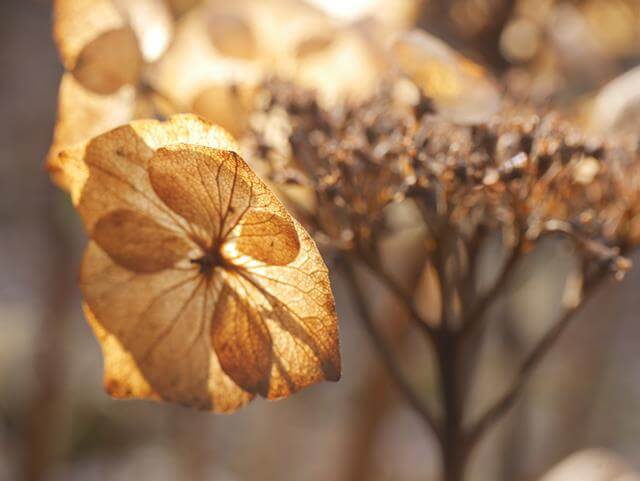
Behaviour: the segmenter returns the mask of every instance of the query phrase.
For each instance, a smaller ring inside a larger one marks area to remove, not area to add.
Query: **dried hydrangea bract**
[[[82,177],[83,165],[72,165],[75,157],[69,158],[65,152],[95,136],[127,122],[133,117],[135,108],[135,89],[131,86],[124,86],[115,93],[108,95],[96,94],[85,88],[69,73],[65,73],[62,78],[59,89],[58,104],[58,111],[52,144],[47,157],[47,168],[56,184],[63,189],[72,192],[73,197],[78,196],[73,191],[73,186],[78,184],[77,177]]]
[[[81,85],[95,93],[105,95],[113,94],[123,86],[137,84],[142,74],[145,62],[151,62],[157,60],[167,47],[171,38],[172,22],[170,10],[163,0],[56,0],[54,4],[54,36],[64,65]]]
[[[236,152],[234,141],[226,132],[192,115],[179,115],[166,122],[135,121],[94,138],[81,149],[75,149],[68,154],[83,156],[73,162],[86,166],[86,179],[75,188],[80,192],[77,205],[91,240],[82,263],[81,282],[87,316],[104,351],[106,388],[114,397],[139,397],[157,399],[220,412],[234,411],[257,394],[269,399],[281,398],[315,382],[340,378],[340,367],[336,314],[326,268],[312,239]]]

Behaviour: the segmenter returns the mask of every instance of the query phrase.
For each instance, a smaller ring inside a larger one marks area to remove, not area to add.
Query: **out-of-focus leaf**
[[[294,80],[303,85],[318,90],[323,101],[332,102],[349,97],[363,98],[373,91],[383,70],[381,55],[376,55],[370,41],[372,29],[339,26],[322,12],[299,0],[277,0],[266,2],[251,0],[240,0],[232,4],[214,0],[191,11],[181,18],[177,24],[173,43],[161,60],[153,68],[149,77],[152,84],[182,110],[195,112],[226,128],[239,137],[246,132],[256,86],[263,80],[274,76]]]
[[[196,7],[198,4],[202,3],[202,0],[167,0],[167,3],[171,11],[175,17],[179,17],[187,12],[191,9]]]
[[[422,89],[425,95],[433,99],[439,114],[455,122],[465,124],[487,121],[501,107],[501,95],[496,83],[483,68],[462,56],[438,39],[421,30],[413,30],[398,35],[392,44],[391,49],[398,66],[403,74],[410,78],[414,83]]]
[[[146,62],[153,62],[165,51],[171,37],[173,21],[164,0],[57,0],[54,4],[54,34],[64,65],[69,71],[63,75],[59,91],[58,112],[53,142],[47,158],[47,166],[51,172],[55,182],[65,190],[71,190],[72,185],[80,185],[86,175],[81,162],[72,167],[79,156],[63,159],[71,150],[92,137],[136,118],[151,117],[160,111],[152,96],[141,88],[141,75]]]
[[[139,45],[144,61],[148,63],[156,61],[166,50],[170,43],[173,31],[173,20],[168,6],[166,0],[113,0],[119,10],[127,20],[137,37]]]
[[[180,115],[166,122],[136,121],[96,137],[81,148],[72,149],[67,155],[86,168],[87,177],[73,189],[80,194],[76,205],[91,239],[80,273],[88,318],[105,353],[105,388],[116,397],[146,397],[222,412],[234,411],[257,394],[272,399],[286,396],[316,381],[339,379],[340,367],[335,309],[326,268],[312,240],[261,180],[233,150],[237,146],[226,132],[192,115]]]

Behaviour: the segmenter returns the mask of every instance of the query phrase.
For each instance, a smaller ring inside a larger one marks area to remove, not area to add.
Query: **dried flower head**
[[[507,244],[519,244],[522,248],[546,234],[555,233],[569,236],[584,254],[612,264],[615,269],[619,252],[637,243],[639,212],[636,202],[638,158],[637,148],[614,141],[609,143],[582,133],[561,120],[555,113],[539,115],[522,106],[507,106],[489,122],[467,126],[454,123],[436,114],[437,104],[422,95],[409,104],[397,96],[397,88],[389,86],[365,103],[347,105],[344,109],[324,110],[317,103],[312,93],[287,84],[273,83],[265,106],[266,118],[279,116],[289,145],[274,143],[265,128],[256,135],[257,157],[266,157],[272,167],[272,178],[282,184],[297,184],[309,187],[313,198],[312,224],[322,234],[344,248],[345,233],[361,244],[367,244],[384,230],[385,208],[389,203],[409,198],[418,208],[434,242],[443,228],[469,244],[482,232],[497,230],[505,233]]]
[[[68,165],[78,173],[73,189],[78,210],[91,240],[82,264],[81,283],[88,317],[104,351],[106,389],[115,397],[150,397],[215,411],[233,411],[257,394],[270,399],[281,398],[319,380],[338,380],[340,373],[336,318],[327,270],[311,238],[239,156],[234,140],[224,131],[196,117],[182,114],[164,122],[138,120],[96,137],[80,148],[67,153]]]

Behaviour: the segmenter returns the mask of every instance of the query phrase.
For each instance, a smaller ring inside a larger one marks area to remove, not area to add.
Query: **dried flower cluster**
[[[312,225],[342,248],[370,248],[376,243],[374,237],[384,229],[385,207],[390,203],[409,199],[417,205],[434,241],[445,230],[466,245],[473,243],[478,235],[493,230],[503,230],[509,243],[525,250],[540,237],[550,233],[560,233],[573,238],[584,253],[621,270],[627,265],[617,256],[640,242],[640,213],[637,200],[639,162],[637,145],[630,141],[607,141],[582,133],[553,113],[537,114],[524,107],[507,106],[488,122],[466,126],[455,124],[435,114],[433,102],[419,93],[407,101],[403,84],[390,85],[368,101],[330,110],[321,108],[311,92],[287,83],[275,82],[267,85],[267,98],[264,102],[265,117],[285,117],[283,133],[289,137],[285,145],[268,130],[258,130],[255,135],[256,156],[267,159],[273,181],[282,184],[299,184],[312,193]]]
[[[313,93],[287,82],[266,83],[249,144],[284,197],[322,245],[333,250],[352,288],[361,317],[397,385],[436,436],[440,446],[445,480],[462,480],[471,452],[485,434],[512,406],[526,382],[591,292],[612,272],[620,279],[631,263],[624,256],[640,243],[640,156],[637,137],[602,139],[583,133],[553,113],[536,113],[533,108],[507,102],[486,121],[467,125],[451,121],[417,85],[404,79],[389,83],[366,102],[352,103],[331,109],[322,108]],[[574,246],[579,262],[577,275],[568,277],[563,299],[564,311],[523,358],[512,384],[485,412],[470,420],[462,398],[470,383],[467,366],[475,363],[474,354],[479,348],[490,307],[508,285],[519,262],[544,236],[565,236]],[[370,312],[371,302],[359,274],[361,266],[375,276],[397,300],[432,346],[438,369],[440,408],[430,406],[400,367],[392,348]],[[418,251],[410,253],[418,271],[403,278],[389,270],[383,254],[383,240],[397,228],[395,204],[418,213],[410,218],[423,233]],[[495,276],[488,286],[478,282],[479,256],[488,240],[499,235],[504,251]]]

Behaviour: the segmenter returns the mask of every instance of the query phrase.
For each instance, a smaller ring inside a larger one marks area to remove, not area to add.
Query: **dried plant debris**
[[[330,110],[321,109],[313,93],[290,84],[275,81],[266,85],[263,113],[257,114],[253,143],[257,158],[266,159],[271,169],[271,178],[287,191],[286,185],[298,185],[307,191],[303,207],[312,228],[341,248],[368,245],[384,225],[384,208],[390,203],[408,198],[418,206],[431,233],[439,232],[445,226],[464,239],[472,239],[479,230],[498,229],[504,231],[506,240],[525,248],[542,236],[553,233],[569,236],[585,254],[620,269],[627,265],[617,256],[640,241],[640,166],[637,142],[618,143],[583,134],[552,113],[538,114],[524,107],[507,105],[487,122],[468,126],[454,123],[436,114],[433,102],[419,93],[410,103],[399,94],[398,84],[388,85],[369,101]]]
[[[327,270],[312,239],[238,154],[235,142],[227,132],[192,115],[179,115],[165,122],[151,120],[135,121],[101,135],[63,155],[74,199],[91,241],[85,253],[80,278],[87,316],[102,346],[105,359],[105,387],[114,396],[152,398],[220,412],[234,411],[257,394],[269,399],[281,398],[320,380],[338,380],[340,373],[336,315]]]

